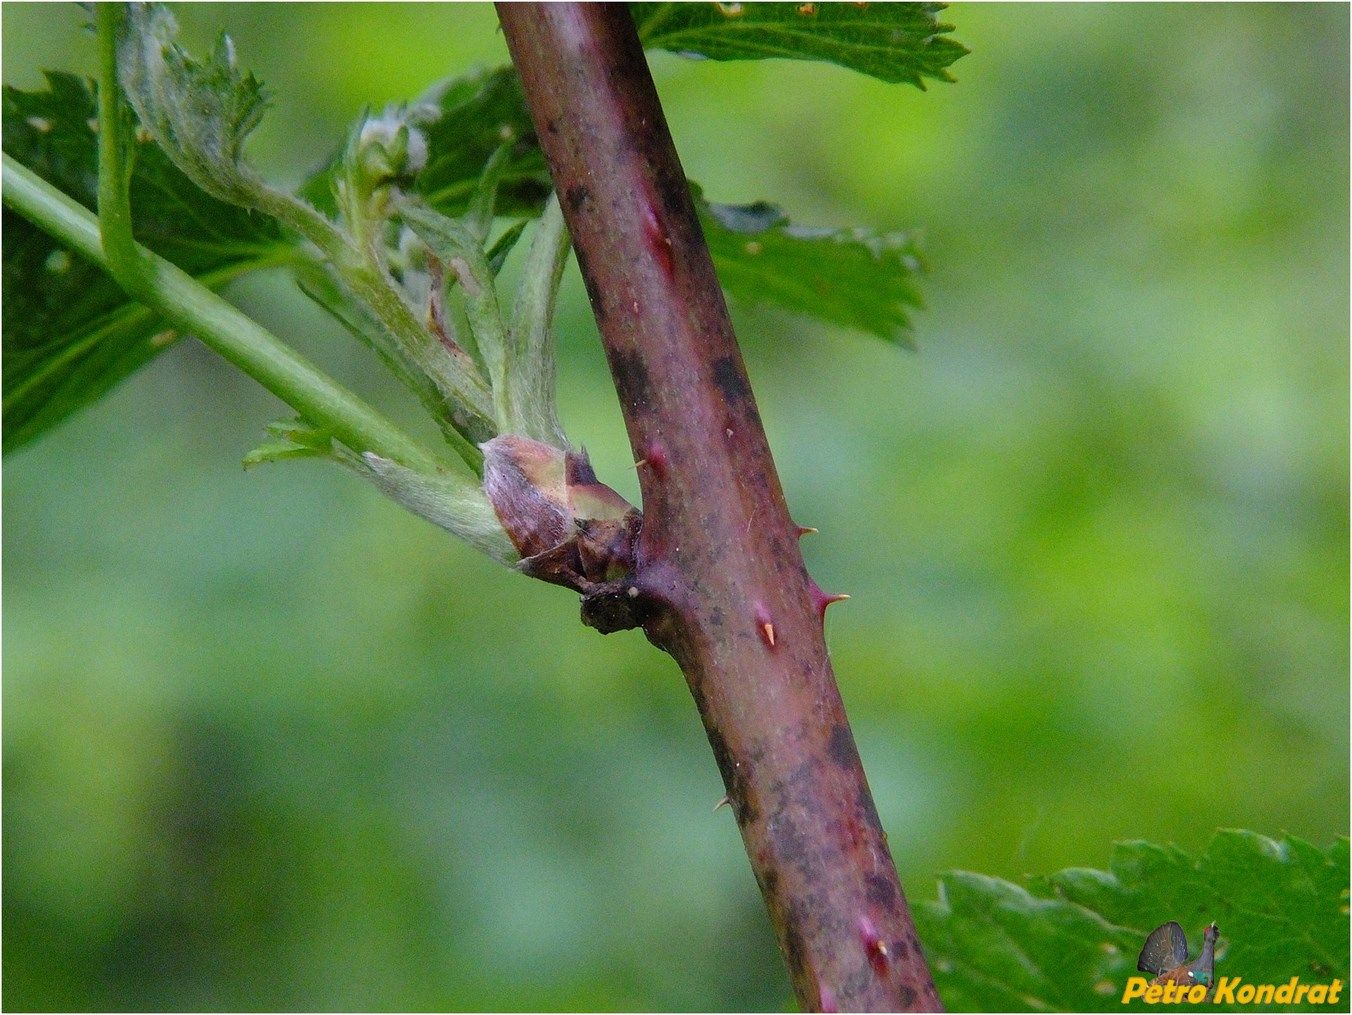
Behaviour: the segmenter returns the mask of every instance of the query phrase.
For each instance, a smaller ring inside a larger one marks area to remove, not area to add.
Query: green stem
[[[147,332],[161,316],[142,304],[127,303],[100,319],[97,325],[18,381],[4,394],[3,411],[7,414],[33,391],[38,389],[68,369],[100,342],[120,341],[117,336],[130,336]],[[215,292],[242,275],[263,269],[291,264],[298,255],[294,247],[279,244],[271,253],[262,253],[255,259],[226,264],[197,276],[199,283]]]
[[[137,245],[133,248],[146,269],[144,301],[178,328],[195,334],[200,340],[286,402],[309,421],[332,431],[337,439],[355,451],[371,451],[419,471],[437,471],[467,468],[459,459],[439,460],[367,403],[327,375],[257,323],[170,262]],[[95,215],[5,153],[3,157],[3,202],[85,258],[112,272]]]
[[[98,3],[96,12],[99,61],[99,77],[97,93],[99,120],[99,166],[97,200],[100,231],[109,272],[128,294],[138,301],[149,305],[151,274],[137,247],[133,234],[129,192],[130,166],[126,158],[124,108],[117,79],[116,36],[120,15],[118,4]]]

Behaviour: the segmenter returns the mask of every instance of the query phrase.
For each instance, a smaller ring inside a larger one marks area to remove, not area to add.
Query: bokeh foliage
[[[854,594],[827,632],[883,819],[910,895],[931,898],[938,872],[959,867],[1001,877],[1103,863],[1112,839],[1172,840],[1198,853],[1218,826],[1245,826],[1325,843],[1348,830],[1347,12],[1344,8],[959,6],[944,14],[974,53],[925,95],[828,67],[652,60],[686,169],[713,201],[779,200],[798,222],[925,230],[930,273],[915,357],[867,339],[738,310],[738,325],[795,516],[822,529],[805,550],[822,585]],[[239,471],[277,403],[199,348],[183,342],[108,399],[5,463],[4,987],[6,1007],[778,1008],[789,996],[731,818],[708,811],[722,789],[679,673],[635,634],[602,638],[578,626],[572,596],[507,575],[337,472],[309,463]],[[223,25],[279,98],[253,149],[267,170],[297,184],[325,162],[358,108],[416,95],[436,77],[505,55],[487,6],[224,6],[177,11],[196,50]],[[564,419],[608,482],[635,494],[622,427],[574,268],[559,335]],[[396,399],[339,329],[276,281],[250,280],[233,290],[246,307],[373,398]],[[93,69],[79,8],[5,6],[5,82],[36,88],[39,68]]]

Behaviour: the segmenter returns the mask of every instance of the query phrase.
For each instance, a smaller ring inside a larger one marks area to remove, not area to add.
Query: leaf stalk
[[[467,468],[459,459],[438,459],[379,412],[246,315],[186,273],[138,244],[134,249],[147,274],[138,298],[183,331],[188,331],[315,424],[331,429],[335,437],[354,451],[371,451],[413,469],[432,472]],[[3,154],[3,202],[85,258],[112,272],[95,215],[13,158]]]

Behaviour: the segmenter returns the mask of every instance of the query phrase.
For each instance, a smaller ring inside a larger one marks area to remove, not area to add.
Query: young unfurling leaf
[[[324,217],[298,198],[269,186],[243,157],[244,143],[263,117],[268,96],[259,79],[237,67],[233,42],[222,32],[209,57],[200,62],[187,54],[176,42],[177,23],[161,4],[129,4],[118,37],[119,80],[142,125],[174,162],[199,188],[222,201],[267,212],[330,252],[336,249],[339,235]]]
[[[178,165],[200,187],[218,198],[237,204],[251,204],[264,182],[243,159],[243,144],[264,114],[268,97],[261,83],[251,74],[237,69],[233,44],[227,35],[221,33],[209,58],[201,63],[191,57],[175,42],[178,25],[163,6],[130,5],[119,41],[119,66],[122,86],[143,124]]]

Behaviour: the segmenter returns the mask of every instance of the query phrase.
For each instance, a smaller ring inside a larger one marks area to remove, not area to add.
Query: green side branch
[[[376,451],[411,467],[435,467],[427,453],[376,412],[239,311],[186,274],[140,247],[133,237],[130,200],[129,115],[119,87],[117,35],[122,15],[119,5],[104,2],[96,7],[99,63],[98,109],[100,119],[97,235],[103,254],[102,264],[131,297],[162,313],[173,323],[198,335],[204,342],[261,383],[312,422],[331,430],[339,441],[356,451]]]
[[[96,10],[99,62],[99,82],[97,92],[99,131],[97,206],[102,245],[110,274],[129,296],[147,305],[153,300],[152,271],[138,252],[133,233],[130,202],[131,161],[127,151],[126,109],[117,84],[116,40],[119,12],[113,3],[100,3]]]
[[[329,429],[338,440],[356,452],[370,451],[418,471],[469,470],[458,458],[439,459],[376,410],[242,312],[170,262],[137,245],[133,248],[147,270],[142,299],[175,327],[195,334],[202,342],[271,391],[312,423]],[[5,153],[3,157],[3,203],[86,258],[111,272],[95,215]]]

